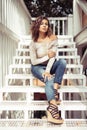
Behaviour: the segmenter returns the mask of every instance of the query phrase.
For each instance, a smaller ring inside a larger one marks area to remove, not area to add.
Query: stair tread
[[[28,78],[26,79],[31,78],[35,78],[31,75],[33,74],[10,74],[6,75],[7,78],[11,78],[12,79],[13,78],[18,79],[18,78],[20,79],[23,78],[21,79],[26,78],[24,79]],[[85,75],[81,74],[64,74],[63,78],[75,79],[79,79],[80,77],[80,79],[85,78]]]
[[[0,92],[45,92],[45,91],[44,87],[36,86],[5,86],[7,87],[0,88]],[[61,86],[60,90],[59,88],[58,91],[59,92],[87,92],[87,86]]]
[[[28,100],[30,101],[22,100],[5,100],[2,102],[0,102],[1,105],[8,105],[6,104],[12,105],[10,104],[14,105],[16,103],[18,106],[20,104],[21,105],[25,104],[30,105],[28,104],[35,105],[48,105],[48,101],[46,100]],[[87,100],[62,100],[60,105],[62,106],[63,105],[76,105],[77,103],[85,105],[87,105]]]
[[[12,64],[8,67],[15,67],[20,68],[18,67],[22,68],[20,67],[25,68],[30,68],[31,66],[31,64]],[[83,67],[81,64],[67,64],[66,67],[73,68],[78,67],[76,68]]]
[[[15,102],[11,101],[5,101],[7,102],[3,101],[5,102],[0,102],[0,110],[46,110],[48,105],[45,101],[32,101],[28,102],[24,101],[20,102],[22,101],[13,101]],[[72,101],[74,102],[70,101],[66,101],[62,103],[58,106],[59,110],[66,110],[64,111],[69,110],[76,110],[74,111],[79,110],[77,111],[82,110],[87,110],[87,101],[82,102],[81,100],[80,102]],[[78,108],[77,106],[78,103]]]
[[[77,51],[77,48],[58,48],[58,51]],[[17,48],[16,51],[21,51],[19,52],[24,51],[24,52],[27,51],[29,52],[29,49],[26,48],[22,49],[24,48]]]
[[[65,58],[80,58],[80,56],[79,55],[73,56],[75,55],[60,55],[57,57],[62,58],[62,57]],[[26,58],[30,58],[30,56],[15,56],[12,58],[22,58],[22,59]]]
[[[77,130],[86,130],[87,128],[87,120],[85,119],[86,120],[78,119],[72,119],[74,120],[68,119],[64,119],[64,123],[61,125],[56,125],[52,123],[47,122],[47,119],[41,119],[38,118],[34,119],[27,119],[27,121],[24,119],[1,119],[0,122],[1,122],[0,124],[2,124],[3,128],[6,128],[6,130],[8,125],[9,128],[9,130],[11,130],[13,126],[14,130],[18,129],[16,128],[21,128],[23,130],[33,130],[37,128],[39,129],[40,127],[40,129],[43,128],[41,129],[45,128],[45,130],[50,130],[48,129],[52,130],[51,129],[57,130],[55,129],[64,130],[64,129],[71,130],[69,129],[74,130],[72,129]],[[3,123],[6,124],[7,124],[7,127],[5,124],[3,127]]]
[[[22,68],[20,67],[25,68],[30,68],[31,66],[31,64],[12,64],[8,67],[11,68],[9,67],[14,68],[14,67],[17,68]]]

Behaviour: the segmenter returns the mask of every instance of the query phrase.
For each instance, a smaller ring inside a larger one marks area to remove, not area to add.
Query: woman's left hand
[[[46,81],[47,78],[48,80],[52,78],[52,75],[50,73],[46,72],[45,72],[41,75],[44,77],[44,81]]]
[[[56,53],[50,50],[48,52],[48,57],[51,58],[55,57],[56,55]]]

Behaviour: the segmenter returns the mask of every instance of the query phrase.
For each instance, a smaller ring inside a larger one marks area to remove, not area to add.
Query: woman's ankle
[[[60,87],[61,86],[57,83],[54,83],[54,89],[59,89]]]
[[[49,103],[49,104],[53,104],[53,105],[57,106],[56,100],[52,99],[54,100],[50,100]]]

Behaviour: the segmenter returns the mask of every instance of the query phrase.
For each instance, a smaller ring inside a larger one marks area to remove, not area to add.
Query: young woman
[[[45,83],[45,89],[46,95],[49,105],[47,109],[47,117],[48,121],[57,124],[61,124],[63,123],[63,119],[60,117],[58,109],[58,106],[57,106],[60,102],[58,96],[57,88],[58,89],[60,87],[64,73],[66,66],[66,61],[64,60],[56,60],[56,52],[58,48],[58,39],[56,35],[53,35],[50,26],[49,21],[46,17],[42,16],[39,16],[33,23],[31,29],[32,37],[32,41],[30,45],[30,49],[31,65],[32,63],[31,70],[33,75],[40,80]]]

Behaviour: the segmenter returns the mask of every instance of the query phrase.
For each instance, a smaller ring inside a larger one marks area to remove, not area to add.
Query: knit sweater
[[[55,57],[51,58],[49,58],[47,53],[48,53],[49,50],[51,50],[56,53],[58,44],[58,39],[54,40],[53,40],[49,42],[45,41],[47,42],[38,42],[40,43],[32,41],[30,45],[30,50],[31,64],[33,65],[44,64],[42,63],[47,62],[46,71],[47,72],[51,73],[50,72],[51,68],[55,60]]]

